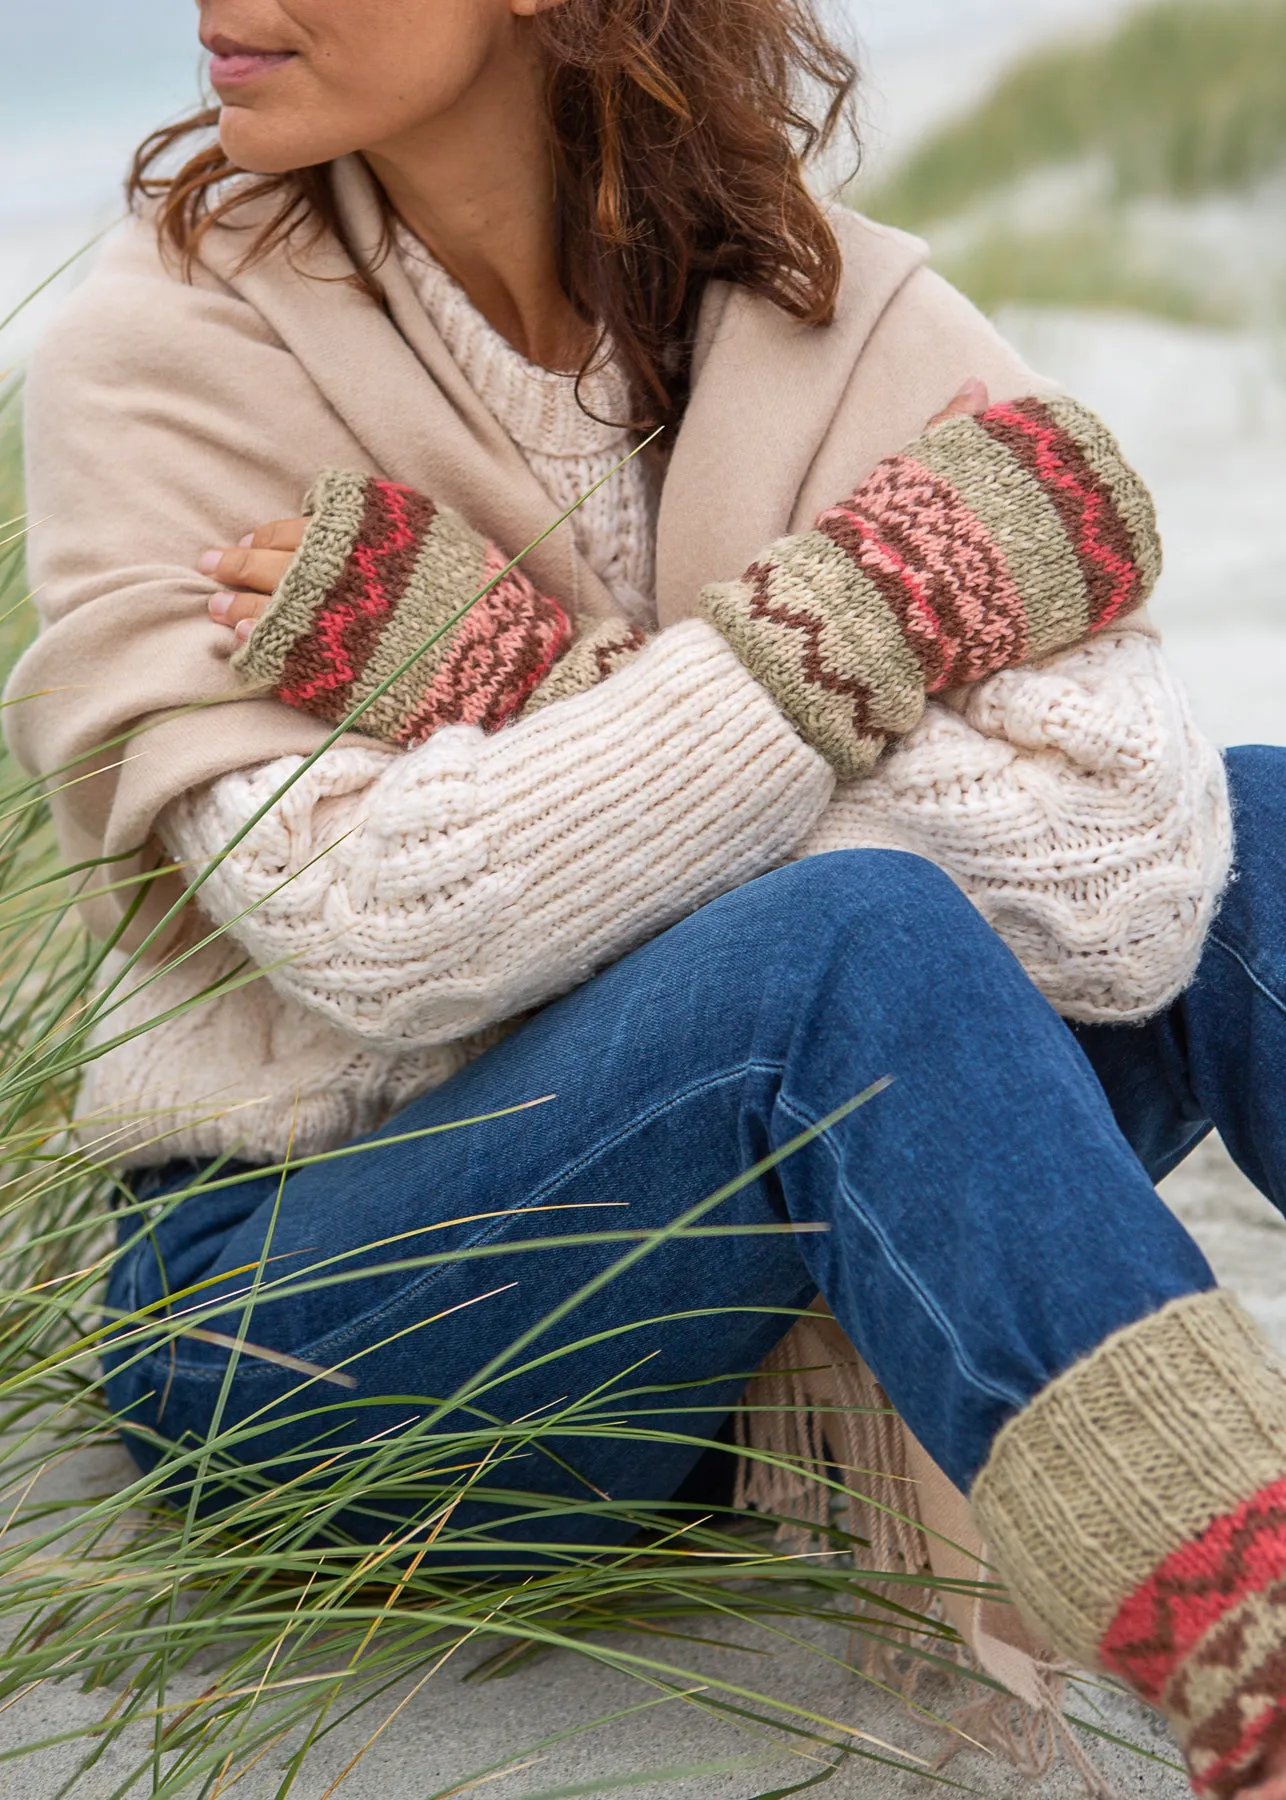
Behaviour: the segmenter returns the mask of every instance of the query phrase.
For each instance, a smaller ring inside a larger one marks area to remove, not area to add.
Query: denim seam
[[[974,1367],[950,1322],[910,1268],[896,1252],[882,1230],[859,1201],[846,1180],[832,1131],[818,1133],[818,1139],[833,1159],[840,1194],[866,1226],[880,1247],[888,1263],[914,1295],[927,1315],[934,1321],[951,1350],[957,1366],[980,1390],[1019,1410],[1028,1405],[1033,1396],[1029,1394],[1018,1394],[991,1381]],[[791,1103],[784,1095],[779,1095],[779,1106],[806,1130],[818,1123]]]
[[[1277,994],[1263,981],[1238,950],[1216,931],[1210,932],[1210,941],[1232,958],[1238,965],[1255,988],[1280,1011],[1286,1013],[1286,1000]]]
[[[509,1209],[509,1214],[534,1208],[602,1154],[667,1113],[695,1097],[753,1073],[781,1076],[782,1065],[749,1059],[690,1086],[632,1119],[628,1125],[601,1139],[523,1200],[520,1208]],[[291,1355],[314,1362],[375,1324],[414,1297],[425,1292],[453,1266],[448,1264],[427,1271],[413,1284],[374,1309],[321,1338],[291,1350]],[[178,1358],[175,1373],[196,1381],[223,1380],[224,1369],[207,1369]],[[270,1365],[242,1363],[237,1378],[267,1378],[277,1373]],[[464,1248],[474,1249],[492,1242],[504,1228],[505,1221],[497,1220]]]

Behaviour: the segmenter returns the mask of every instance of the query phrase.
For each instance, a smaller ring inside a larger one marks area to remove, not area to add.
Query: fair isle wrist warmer
[[[1002,1429],[971,1494],[973,1511],[996,1568],[1047,1644],[1070,1660],[1115,1674],[1167,1716],[1182,1745],[1198,1795],[1226,1800],[1253,1777],[1263,1757],[1286,1733],[1286,1371],[1251,1320],[1228,1294],[1213,1291],[1179,1300],[1114,1336],[1051,1385]]]
[[[706,587],[698,610],[725,637],[806,739],[848,780],[869,774],[891,737],[908,732],[921,718],[927,696],[1075,646],[1144,603],[1159,577],[1161,553],[1152,498],[1098,418],[1070,397],[1022,400],[933,426],[902,453],[884,461],[848,500],[822,514],[814,531],[778,541],[736,582]]]
[[[573,623],[560,604],[539,592],[518,568],[501,574],[509,560],[453,511],[404,486],[358,473],[328,472],[318,479],[304,505],[310,519],[301,545],[271,602],[233,662],[243,676],[289,705],[337,725],[438,633],[442,633],[361,716],[355,728],[397,746],[417,745],[446,723],[469,723],[494,731],[519,714],[574,640]],[[489,582],[495,583],[456,623],[450,623]]]

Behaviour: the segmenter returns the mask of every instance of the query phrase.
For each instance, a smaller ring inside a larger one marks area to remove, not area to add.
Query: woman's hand
[[[209,551],[197,562],[199,571],[224,583],[223,590],[210,597],[209,613],[216,622],[234,631],[237,642],[244,643],[278,587],[302,541],[307,519],[297,518],[269,523],[243,538],[238,546]]]

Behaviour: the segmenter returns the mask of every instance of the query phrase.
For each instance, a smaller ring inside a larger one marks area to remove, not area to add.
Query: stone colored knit
[[[1245,1783],[1286,1716],[1286,1370],[1232,1296],[1212,1291],[1178,1301],[1115,1335],[1053,1383],[1002,1429],[970,1498],[998,1570],[1046,1642],[1081,1666],[1103,1666],[1168,1715],[1185,1750],[1198,1794],[1224,1800]]]
[[[620,422],[631,418],[631,398],[626,377],[613,360],[582,379],[544,368],[523,357],[475,308],[464,290],[399,221],[394,232],[396,251],[417,295],[472,390],[513,440],[559,514],[577,506],[569,523],[578,548],[632,622],[647,629],[655,626],[655,543],[659,482],[654,464],[639,455],[617,469],[641,439]]]

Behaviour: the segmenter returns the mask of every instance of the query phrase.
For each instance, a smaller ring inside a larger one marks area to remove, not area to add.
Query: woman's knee
[[[995,937],[957,885],[934,863],[906,851],[858,848],[809,857],[767,877],[775,909],[798,924],[804,920],[850,938],[876,932],[925,935],[937,942],[945,929],[952,939]]]
[[[945,987],[957,988],[967,972],[1024,977],[1005,945],[946,874],[927,860],[902,851],[872,849],[834,852],[810,858],[781,869],[728,897],[737,916],[731,935],[743,946],[761,991],[779,980],[798,997],[803,989],[840,981],[861,991],[894,990],[912,1007],[918,992],[937,1003]]]

